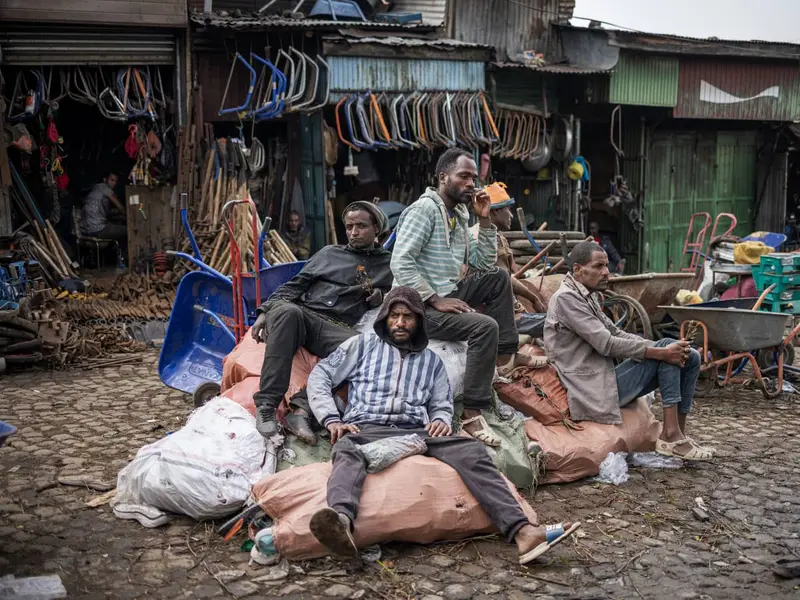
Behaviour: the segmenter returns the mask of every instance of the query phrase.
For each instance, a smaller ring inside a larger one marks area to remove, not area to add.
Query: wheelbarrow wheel
[[[756,352],[756,359],[760,370],[765,370],[773,366],[777,366],[776,357],[776,353],[771,349],[761,349]],[[793,345],[788,345],[784,347],[783,354],[783,362],[785,366],[792,366],[795,359],[795,349]]]
[[[714,383],[714,374],[712,370],[708,370],[700,373],[696,385],[694,397],[699,398],[705,398],[712,392],[715,386]]]
[[[211,399],[219,395],[221,389],[219,384],[215,382],[209,382],[202,384],[196,388],[193,394],[194,407],[199,408],[205,405]]]

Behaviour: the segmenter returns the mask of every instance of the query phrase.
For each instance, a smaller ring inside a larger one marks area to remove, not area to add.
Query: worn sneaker
[[[276,413],[275,409],[269,406],[256,406],[256,427],[259,433],[265,438],[270,438],[278,433],[278,424],[276,420]]]

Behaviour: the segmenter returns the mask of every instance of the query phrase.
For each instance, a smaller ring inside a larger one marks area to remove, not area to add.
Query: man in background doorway
[[[298,260],[306,260],[310,257],[311,251],[311,234],[309,229],[303,226],[302,222],[302,218],[299,212],[293,210],[290,211],[285,230],[281,232],[281,236],[289,248]]]
[[[621,257],[619,253],[608,236],[600,235],[600,228],[597,222],[591,222],[589,225],[589,234],[597,244],[599,244],[606,253],[608,258],[608,269],[611,274],[623,274],[625,262]]]
[[[119,200],[115,194],[114,189],[118,184],[118,176],[111,171],[101,182],[95,184],[84,200],[81,217],[81,232],[86,236],[104,239],[122,240],[127,237],[127,227],[124,223],[112,222],[113,210],[117,211],[124,220],[126,214],[123,202]]]

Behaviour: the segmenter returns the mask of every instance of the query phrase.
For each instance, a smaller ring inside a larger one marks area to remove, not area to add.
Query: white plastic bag
[[[594,478],[594,481],[619,485],[628,481],[629,477],[628,466],[626,461],[627,453],[623,452],[614,453],[610,452],[600,465],[600,471],[598,476]]]
[[[463,394],[463,385],[466,367],[466,356],[467,346],[466,342],[447,342],[436,340],[430,340],[428,347],[436,353],[442,360],[446,369],[454,398]],[[379,307],[366,312],[357,324],[356,329],[361,333],[372,331],[375,319],[378,313]]]
[[[184,427],[178,431],[140,449],[133,461],[118,473],[117,496],[114,503],[144,504],[166,511],[187,515],[199,520],[219,518],[233,513],[240,509],[248,498],[251,486],[276,470],[276,450],[267,444],[255,428],[255,420],[246,409],[223,396],[213,399],[192,414]]]

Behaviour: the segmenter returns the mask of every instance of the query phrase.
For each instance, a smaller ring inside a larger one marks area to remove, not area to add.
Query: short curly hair
[[[472,159],[472,154],[465,150],[457,148],[450,148],[443,153],[438,160],[436,166],[436,177],[438,178],[439,174],[444,173],[449,173],[454,167],[460,157],[465,156]]]

